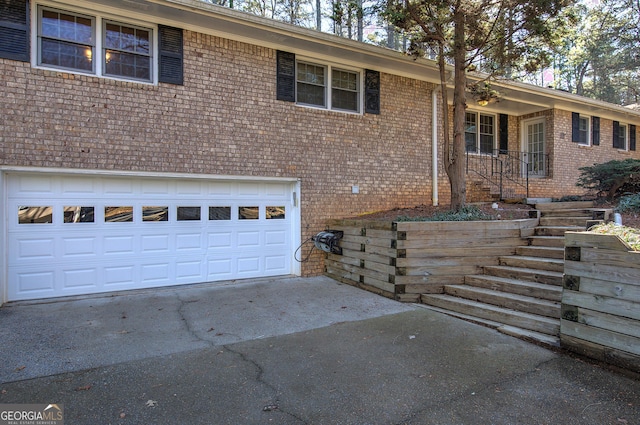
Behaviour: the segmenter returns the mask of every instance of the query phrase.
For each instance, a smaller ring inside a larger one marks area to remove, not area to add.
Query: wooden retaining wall
[[[344,236],[340,243],[344,255],[328,254],[325,262],[327,275],[339,281],[357,286],[402,301],[417,302],[421,293],[442,293],[444,284],[462,284],[465,275],[481,273],[484,265],[497,265],[499,256],[514,255],[517,246],[523,245],[522,238],[533,234],[538,219],[522,219],[517,220],[459,222],[383,222],[360,220],[334,220],[328,224],[329,229],[344,231]]]
[[[564,286],[562,300],[561,343],[566,349],[640,373],[640,252],[635,252],[617,236],[596,234],[585,232],[568,232],[565,236],[565,267]]]

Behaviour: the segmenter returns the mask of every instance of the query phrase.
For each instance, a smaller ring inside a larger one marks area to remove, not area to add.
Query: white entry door
[[[7,271],[8,301],[55,297],[234,279],[294,274],[293,254],[299,237],[299,211],[294,202],[295,182],[267,181],[226,181],[180,178],[168,178],[65,176],[13,173],[7,175],[6,217],[7,221]]]

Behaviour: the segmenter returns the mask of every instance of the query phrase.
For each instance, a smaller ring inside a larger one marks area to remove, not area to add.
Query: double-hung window
[[[627,126],[626,124],[622,124],[614,121],[613,127],[613,147],[619,149],[623,150],[627,150],[628,145],[627,144],[628,137]]]
[[[296,67],[296,100],[298,104],[341,111],[354,112],[361,112],[361,102],[360,73],[327,65],[321,65],[297,60]]]
[[[147,82],[153,82],[153,29],[128,23],[108,19],[98,16],[67,11],[41,6],[38,10],[38,30],[37,34],[38,50],[37,62],[39,66],[50,67],[76,72]]]
[[[495,145],[496,135],[495,116],[473,112],[467,112],[465,116],[465,135],[466,151],[472,153],[493,154]]]
[[[589,136],[590,132],[590,121],[589,117],[579,116],[578,137],[578,141],[577,139],[578,144],[583,145],[590,145],[590,140]]]

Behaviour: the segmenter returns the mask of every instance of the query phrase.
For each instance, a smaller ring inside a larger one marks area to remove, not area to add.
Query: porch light
[[[478,99],[477,102],[478,105],[482,107],[487,106],[489,103],[489,101],[485,99]]]

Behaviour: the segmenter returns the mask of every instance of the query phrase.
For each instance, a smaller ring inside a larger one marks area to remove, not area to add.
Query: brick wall
[[[29,64],[0,59],[3,120],[0,124],[0,165],[183,173],[301,178],[302,235],[303,241],[325,228],[328,219],[352,216],[371,211],[429,203],[431,198],[431,84],[386,74],[381,74],[381,115],[349,114],[302,107],[275,99],[276,69],[274,50],[193,32],[185,31],[185,86],[163,85],[155,86],[34,69]],[[317,274],[322,271],[321,255],[317,253],[303,267],[303,275]],[[359,185],[360,194],[351,194],[351,185]]]

